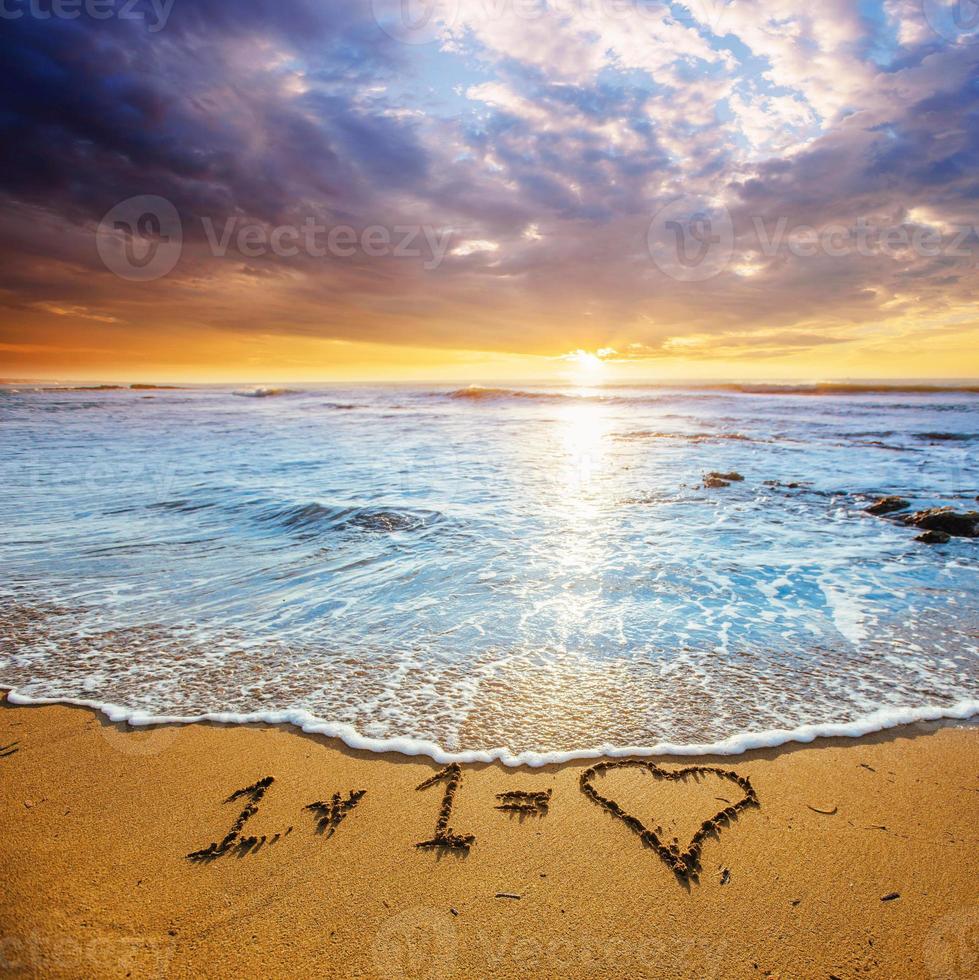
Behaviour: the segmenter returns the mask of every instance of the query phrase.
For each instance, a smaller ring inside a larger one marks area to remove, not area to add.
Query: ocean
[[[979,711],[979,538],[926,546],[901,521],[864,512],[879,495],[900,494],[916,510],[939,505],[975,511],[979,480],[979,390],[829,386],[332,386],[79,389],[8,384],[0,389],[0,684],[14,689],[13,702],[58,701],[96,705],[114,719],[291,722],[362,748],[529,765],[600,754],[733,752],[826,734],[858,734],[921,718],[966,717]],[[744,477],[707,489],[703,477],[712,470]]]

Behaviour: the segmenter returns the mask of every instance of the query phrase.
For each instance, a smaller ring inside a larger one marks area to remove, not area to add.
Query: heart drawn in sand
[[[642,843],[656,851],[661,859],[680,877],[695,875],[699,868],[699,859],[703,841],[712,833],[719,833],[721,828],[735,818],[740,811],[753,806],[760,806],[757,795],[749,780],[735,772],[707,766],[692,766],[677,770],[664,770],[653,762],[640,760],[603,761],[584,771],[580,777],[580,788],[590,799],[621,820],[640,836]],[[604,796],[595,789],[592,780],[596,775],[616,769],[639,769],[647,771],[656,779],[671,780],[683,780],[691,776],[713,774],[738,785],[745,794],[741,800],[720,810],[712,817],[704,821],[694,834],[685,851],[681,852],[678,845],[664,843],[656,832],[647,828],[638,818],[628,813],[615,801]]]

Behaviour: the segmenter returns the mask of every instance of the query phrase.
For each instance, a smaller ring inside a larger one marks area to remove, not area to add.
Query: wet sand
[[[595,762],[514,771],[498,765],[470,765],[419,788],[443,769],[429,759],[364,753],[285,727],[196,725],[132,731],[83,708],[3,706],[0,710],[0,854],[4,876],[0,913],[0,972],[15,976],[115,977],[268,976],[458,977],[975,978],[979,973],[979,728],[916,725],[857,740],[834,739],[729,757],[655,760],[665,771],[712,765],[750,781],[760,805],[746,805],[702,839],[699,877],[676,875],[628,818],[682,852],[702,824],[746,795],[736,779],[703,772],[666,780],[647,767],[613,767],[586,777],[596,793],[618,804],[618,815],[581,790],[581,777]],[[475,837],[470,847],[415,847],[438,835],[437,823],[450,782],[455,790],[442,836]],[[245,807],[258,806],[223,855],[194,861],[186,855],[222,842]],[[274,781],[222,802],[271,775]]]

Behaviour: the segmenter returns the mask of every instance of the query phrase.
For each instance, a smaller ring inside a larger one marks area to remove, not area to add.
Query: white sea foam
[[[620,746],[609,744],[586,748],[546,752],[527,751],[515,753],[505,747],[482,750],[451,752],[431,741],[401,737],[380,739],[362,735],[349,725],[326,722],[302,710],[259,712],[243,714],[220,712],[189,717],[157,715],[95,700],[71,698],[34,698],[11,691],[6,696],[11,704],[28,706],[63,704],[95,709],[113,723],[125,723],[133,727],[211,723],[233,726],[250,724],[291,725],[305,732],[338,739],[350,748],[378,753],[392,752],[408,756],[427,756],[439,764],[499,762],[508,767],[527,766],[533,768],[579,760],[641,756],[736,756],[752,750],[777,747],[792,743],[809,743],[820,738],[857,738],[889,729],[921,722],[932,722],[945,719],[966,721],[979,716],[979,699],[965,700],[953,705],[880,709],[854,721],[800,726],[794,729],[776,729],[736,734],[716,742],[683,744],[662,742],[651,745]]]

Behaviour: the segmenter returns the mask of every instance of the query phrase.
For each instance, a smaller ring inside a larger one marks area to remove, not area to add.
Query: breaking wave
[[[302,394],[300,390],[285,388],[258,387],[251,389],[242,389],[233,391],[232,394],[239,397],[260,398],[268,398],[279,397],[289,395]]]
[[[925,396],[946,395],[950,396],[979,394],[979,386],[828,384],[721,384],[620,386],[513,388],[472,385],[436,395],[447,395],[450,399],[474,402],[500,402],[508,400],[547,402],[582,401],[622,403],[660,403],[666,400],[679,400],[715,395],[806,396],[918,395]],[[935,439],[960,437],[938,433],[926,435]]]

